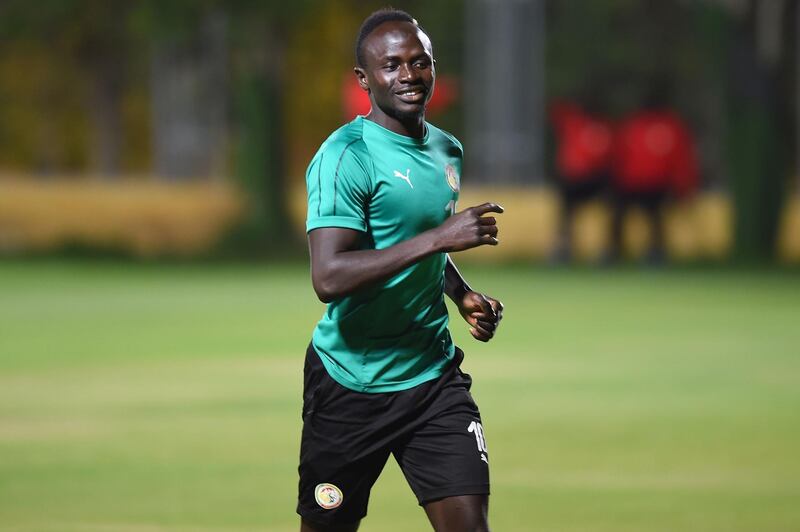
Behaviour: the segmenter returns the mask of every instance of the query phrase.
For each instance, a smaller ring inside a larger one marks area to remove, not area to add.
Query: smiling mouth
[[[396,94],[399,98],[401,100],[407,103],[417,103],[422,101],[425,97],[426,91],[419,88],[409,89],[396,92]]]

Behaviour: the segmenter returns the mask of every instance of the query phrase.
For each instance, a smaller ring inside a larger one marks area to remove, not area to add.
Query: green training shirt
[[[397,134],[360,116],[333,133],[322,145],[310,163],[306,176],[308,195],[307,231],[325,227],[339,227],[365,232],[364,249],[384,249],[438,226],[453,213],[458,198],[463,151],[460,143],[451,135],[429,124],[422,140]],[[445,253],[437,253],[401,271],[386,281],[368,287],[330,303],[314,331],[311,340],[330,376],[344,386],[355,391],[376,393],[403,390],[440,376],[455,350],[447,327],[448,316],[444,298]]]

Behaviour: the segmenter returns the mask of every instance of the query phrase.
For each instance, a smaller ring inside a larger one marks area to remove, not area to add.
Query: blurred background
[[[499,221],[501,246],[471,250],[454,257],[473,286],[504,301],[507,313],[496,339],[480,346],[454,316],[450,330],[468,354],[463,368],[473,374],[492,462],[492,519],[495,530],[634,531],[787,531],[800,529],[800,328],[800,137],[800,10],[795,0],[396,0],[392,5],[412,12],[433,40],[438,76],[427,119],[459,137],[466,147],[460,208],[493,200],[507,209]],[[303,352],[323,309],[310,287],[304,229],[306,165],[327,135],[370,107],[352,75],[355,36],[362,19],[385,4],[376,1],[122,0],[0,0],[0,529],[12,531],[296,531],[295,496]],[[392,460],[373,491],[366,531],[426,530],[426,520]]]
[[[503,246],[490,254],[481,249],[465,257],[563,262],[656,261],[800,261],[800,213],[798,205],[798,13],[796,2],[786,0],[630,1],[567,2],[543,1],[449,1],[396,3],[416,15],[433,38],[439,79],[428,119],[460,137],[467,146],[462,207],[489,199],[506,204]],[[304,170],[315,150],[331,131],[370,107],[352,76],[353,36],[364,17],[382,4],[375,2],[276,2],[220,1],[125,2],[57,1],[42,4],[5,0],[0,10],[0,255],[18,255],[98,250],[133,256],[207,256],[222,253],[253,254],[303,248]]]

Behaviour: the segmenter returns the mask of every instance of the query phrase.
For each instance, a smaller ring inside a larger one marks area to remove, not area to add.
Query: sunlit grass
[[[487,267],[465,269],[472,284],[504,300],[507,314],[498,337],[487,346],[470,340],[464,324],[452,323],[453,334],[468,354],[463,367],[475,377],[473,392],[482,409],[492,468],[491,520],[495,531],[796,530],[800,524],[800,326],[800,278],[785,273],[719,272],[558,271]],[[80,263],[0,263],[0,529],[22,531],[214,531],[297,530],[295,508],[302,358],[313,326],[323,309],[309,288],[307,266],[168,266]],[[364,530],[391,531],[426,530],[426,519],[392,460],[375,488]]]

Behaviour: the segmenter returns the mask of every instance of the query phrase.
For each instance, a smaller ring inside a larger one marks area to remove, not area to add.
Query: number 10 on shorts
[[[480,422],[472,421],[467,428],[468,432],[472,433],[475,435],[477,447],[480,454],[480,459],[488,464],[488,460],[486,454],[488,450],[485,439],[484,434],[483,428]]]

